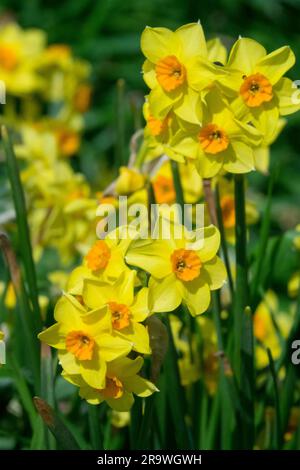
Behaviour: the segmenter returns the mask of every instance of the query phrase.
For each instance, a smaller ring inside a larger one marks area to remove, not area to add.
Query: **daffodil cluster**
[[[23,29],[13,22],[0,25],[0,61],[1,99],[5,100],[0,117],[1,123],[14,130],[16,154],[20,161],[22,183],[24,187],[28,211],[28,216],[35,259],[39,259],[47,246],[57,249],[63,262],[70,262],[78,252],[83,254],[94,239],[95,230],[91,230],[97,203],[96,197],[92,195],[89,185],[82,174],[74,172],[69,159],[78,152],[84,124],[83,114],[89,107],[91,93],[89,64],[74,57],[71,49],[67,45],[59,44],[47,45],[46,33],[38,29]],[[11,224],[5,228],[10,229]]]
[[[145,141],[141,149],[143,159],[152,159],[164,154],[170,158],[179,162],[192,161],[203,178],[210,178],[223,173],[246,173],[256,169],[265,173],[268,169],[269,157],[268,147],[276,138],[286,121],[281,117],[296,112],[300,107],[299,100],[296,99],[294,83],[283,75],[295,64],[294,54],[287,45],[268,54],[263,46],[251,38],[239,38],[232,47],[229,53],[219,39],[206,41],[201,24],[193,23],[181,27],[174,32],[168,29],[147,27],[142,34],[141,47],[146,59],[143,66],[144,79],[150,90],[144,108],[144,115],[146,120]]]

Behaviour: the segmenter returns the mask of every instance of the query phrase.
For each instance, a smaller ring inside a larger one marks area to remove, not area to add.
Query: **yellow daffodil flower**
[[[16,23],[4,23],[0,30],[0,72],[1,80],[5,83],[7,91],[13,95],[22,96],[25,94],[33,93],[42,90],[45,82],[42,76],[37,73],[37,66],[38,60],[45,46],[45,33],[40,30],[31,29],[24,31]]]
[[[295,93],[295,88],[291,80],[282,76],[295,64],[295,57],[291,49],[287,46],[282,47],[268,54],[263,46],[254,40],[247,38],[241,38],[236,41],[231,50],[226,68],[232,71],[231,75],[225,76],[220,78],[220,82],[224,87],[225,92],[233,99],[232,106],[238,116],[250,120],[259,128],[262,124],[270,136],[274,133],[279,115],[285,115],[290,114],[300,109],[299,100],[293,104],[293,97]],[[263,124],[267,121],[267,125]]]
[[[106,313],[110,327],[110,332],[113,337],[118,337],[130,341],[135,351],[145,354],[150,354],[149,336],[146,327],[141,324],[149,315],[148,300],[148,288],[142,288],[134,297],[134,291],[136,271],[130,271],[127,273],[123,273],[114,284],[110,284],[97,280],[85,279],[82,296],[84,304],[93,309],[101,307],[105,305],[108,307]]]
[[[270,348],[272,355],[275,361],[280,355],[281,349],[280,334],[283,338],[287,338],[293,323],[293,315],[289,312],[280,312],[278,299],[273,291],[268,291],[262,301],[258,306],[254,314],[253,319],[254,336],[258,340],[255,351],[256,363],[259,369],[268,366],[269,362],[266,347]],[[276,322],[279,332],[277,332],[274,324],[274,320]]]
[[[113,282],[120,277],[123,272],[130,274],[130,270],[125,263],[124,257],[129,245],[131,242],[131,238],[124,238],[118,235],[122,229],[122,227],[120,227],[111,232],[102,240],[97,240],[88,251],[86,254],[83,265],[76,268],[71,273],[67,286],[67,292],[76,295],[81,295],[82,293],[84,279],[100,280],[106,282]]]
[[[152,312],[167,312],[172,311],[178,307],[182,301],[186,304],[190,312],[194,317],[208,310],[211,298],[210,291],[221,288],[226,278],[226,273],[223,263],[220,258],[216,256],[220,242],[220,236],[218,230],[213,225],[202,229],[198,229],[197,234],[203,236],[203,246],[199,249],[193,249],[192,239],[192,234],[187,235],[187,231],[182,227],[180,233],[185,234],[180,238],[167,240],[163,239],[139,240],[133,242],[128,251],[125,258],[127,263],[140,268],[151,274],[149,282],[149,304]]]
[[[55,310],[54,317],[57,322],[46,330],[40,333],[38,337],[42,341],[59,350],[59,357],[60,363],[67,374],[80,374],[91,387],[104,388],[107,367],[106,362],[113,360],[118,357],[125,356],[130,352],[132,346],[129,342],[116,337],[114,339],[109,333],[109,327],[106,314],[107,307],[102,308],[87,312],[83,305],[75,298],[66,294],[57,302]]]
[[[116,187],[115,187],[117,194],[122,195],[128,195],[141,189],[145,186],[146,181],[144,176],[138,170],[134,169],[130,169],[126,167],[120,167],[119,173],[120,173],[118,178],[116,182]]]
[[[181,27],[174,32],[166,28],[154,28],[146,27],[142,34],[141,41],[141,49],[147,59],[143,66],[144,80],[151,90],[149,101],[151,112],[155,118],[163,122],[166,117],[171,110],[180,118],[189,122],[201,122],[202,112],[201,98],[199,92],[212,83],[217,73],[216,67],[207,60],[207,49],[203,31],[200,23],[192,23]]]
[[[237,120],[229,107],[217,90],[213,90],[205,96],[206,103],[206,107],[203,115],[202,126],[198,125],[186,124],[185,128],[179,131],[170,142],[170,147],[177,153],[189,159],[194,159],[201,177],[210,178],[217,174],[222,170],[232,173],[245,173],[254,169],[254,162],[253,147],[259,144],[261,140],[261,135],[254,127]]]
[[[133,394],[142,397],[147,397],[159,390],[151,382],[137,375],[143,364],[143,360],[140,356],[133,360],[127,358],[123,358],[115,360],[107,364],[107,368],[105,385],[100,388],[95,388],[88,385],[80,375],[70,375],[63,372],[63,377],[71,383],[79,388],[79,395],[89,403],[96,406],[104,401],[114,410],[122,412],[129,411],[134,403],[134,399]]]

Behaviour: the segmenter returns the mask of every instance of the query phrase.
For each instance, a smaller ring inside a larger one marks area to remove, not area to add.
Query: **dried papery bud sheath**
[[[20,288],[20,282],[21,280],[20,275],[20,271],[15,254],[8,238],[5,233],[0,233],[0,246],[5,258],[10,274],[13,285],[16,292],[16,293],[19,292]]]
[[[66,450],[79,450],[79,447],[75,439],[59,417],[46,401],[39,397],[34,397],[33,400],[37,411],[45,424],[54,436],[56,439],[61,449]]]
[[[154,316],[150,316],[146,321],[147,326],[150,339],[150,346],[152,351],[151,374],[151,381],[155,383],[157,382],[160,372],[168,347],[168,334],[167,330],[165,326],[160,319]]]

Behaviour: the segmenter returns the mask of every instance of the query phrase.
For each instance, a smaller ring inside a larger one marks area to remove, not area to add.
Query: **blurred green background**
[[[86,132],[78,160],[75,160],[75,166],[86,175],[91,183],[98,188],[107,183],[106,166],[112,166],[119,144],[117,131],[119,110],[117,104],[117,80],[121,78],[125,80],[125,94],[124,107],[126,134],[125,151],[128,155],[128,141],[135,128],[139,127],[142,121],[140,109],[146,89],[140,72],[143,59],[139,46],[140,34],[146,25],[176,28],[183,24],[200,19],[208,39],[219,35],[228,47],[239,35],[249,36],[261,42],[270,51],[287,44],[291,46],[299,60],[294,69],[287,74],[294,79],[300,79],[300,32],[299,28],[300,0],[220,0],[203,2],[195,0],[49,0],[0,0],[0,14],[11,15],[24,27],[36,27],[44,29],[48,35],[50,43],[68,43],[74,48],[75,53],[91,62],[93,69],[92,79],[94,91],[92,108],[86,115]],[[276,189],[274,201],[276,225],[280,228],[290,228],[299,220],[299,182],[300,162],[299,155],[300,133],[300,112],[289,118],[289,123],[272,150],[272,164],[278,162],[280,166],[280,176]],[[256,174],[251,177],[258,190],[266,190],[266,178]]]

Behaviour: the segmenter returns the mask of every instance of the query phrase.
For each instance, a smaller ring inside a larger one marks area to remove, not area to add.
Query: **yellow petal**
[[[151,350],[149,340],[149,335],[145,326],[139,323],[133,322],[132,321],[131,325],[117,332],[116,334],[123,339],[129,341],[132,345],[132,349],[142,354],[151,354]]]
[[[196,124],[200,124],[202,117],[202,109],[201,98],[198,92],[194,91],[192,88],[188,88],[187,92],[183,96],[174,109],[175,114],[182,119],[189,122]]]
[[[66,349],[65,342],[67,330],[65,326],[59,323],[56,323],[38,335],[39,340],[55,348],[60,349]]]
[[[184,156],[189,158],[196,159],[199,151],[199,142],[198,142],[195,134],[192,136],[187,134],[183,131],[179,131],[171,142],[170,144],[173,150],[177,153]]]
[[[268,78],[272,85],[276,84],[279,80],[285,73],[288,70],[294,65],[295,61],[295,56],[292,50],[288,46],[284,46],[269,54],[265,57],[259,60],[256,67],[257,71],[261,73]]]
[[[151,112],[156,119],[163,121],[173,106],[181,99],[182,95],[182,90],[179,88],[170,93],[166,93],[162,90],[160,86],[156,86],[156,87],[152,89],[148,97],[149,104]]]
[[[246,173],[250,171],[254,170],[254,161],[253,150],[250,146],[238,141],[234,141],[232,144],[233,153],[227,154],[227,158],[224,161],[224,169],[229,172],[234,173]]]
[[[175,35],[179,38],[182,44],[182,54],[185,59],[189,59],[189,58],[197,55],[206,56],[207,52],[206,43],[202,25],[199,22],[187,24],[179,28],[175,31]]]
[[[80,315],[86,313],[85,308],[72,296],[68,294],[64,294],[58,301],[55,307],[54,313],[54,317],[57,321],[70,326],[74,329],[76,327],[80,326],[81,322]]]
[[[204,264],[202,268],[201,273],[205,273],[208,283],[210,290],[213,290],[221,288],[223,286],[227,276],[226,270],[223,262],[220,258],[216,256],[216,257],[209,261]]]
[[[101,389],[105,388],[106,373],[107,369],[106,362],[102,359],[100,353],[100,357],[94,358],[90,361],[81,361],[80,368],[80,372],[85,382],[90,386],[96,389]]]
[[[205,154],[204,152],[199,152],[198,157],[196,161],[196,167],[199,174],[202,178],[211,178],[217,175],[221,170],[223,166],[223,156],[226,152],[222,152],[222,154],[216,156],[214,155]]]
[[[284,116],[294,113],[300,109],[300,91],[294,83],[289,79],[285,77],[279,80],[274,89],[279,100],[279,106],[280,114]]]
[[[251,75],[251,73],[255,71],[256,63],[266,55],[266,51],[264,47],[256,41],[252,39],[248,38],[241,38],[236,41],[231,50],[227,66],[228,65],[234,69],[242,71],[245,75]]]
[[[108,368],[109,374],[122,378],[130,378],[139,372],[143,365],[144,361],[142,357],[138,355],[134,360],[128,359],[130,358],[124,357],[120,358],[108,363]]]
[[[201,280],[201,274],[200,277],[192,281],[185,283],[183,291],[183,299],[189,310],[192,316],[196,316],[203,313],[208,309],[210,302],[211,296],[209,286]]]
[[[138,396],[143,397],[147,397],[151,395],[155,392],[158,391],[157,387],[151,382],[137,375],[133,377],[127,378],[126,380],[122,380],[125,386],[127,391],[132,392]]]
[[[98,405],[104,401],[104,398],[97,390],[87,386],[83,386],[85,387],[81,387],[79,392],[79,396],[84,399],[89,403],[93,405]]]
[[[152,28],[147,26],[144,30],[141,36],[141,49],[146,58],[155,64],[162,58],[171,55],[177,56],[180,50],[180,41],[176,34],[170,30],[166,28]]]
[[[132,244],[126,255],[126,262],[134,266],[141,268],[158,278],[162,278],[171,273],[171,264],[170,257],[173,250],[173,246],[169,240],[138,240]]]
[[[156,312],[168,312],[172,311],[180,305],[182,300],[182,295],[180,283],[177,283],[175,275],[173,273],[163,279],[156,279],[151,277],[149,281],[149,302],[151,311]]]
[[[60,351],[58,355],[59,359],[59,362],[64,370],[67,374],[78,374],[80,373],[80,369],[79,360],[78,362],[74,355],[66,351]]]
[[[219,38],[215,38],[208,41],[207,40],[208,59],[212,62],[219,62],[223,64],[225,64],[227,59],[227,50],[220,39]]]
[[[197,240],[203,240],[203,244],[201,248],[197,252],[199,256],[202,263],[206,263],[215,257],[220,245],[220,232],[215,226],[211,225],[210,226],[196,230]]]
[[[158,85],[157,79],[156,78],[155,67],[153,63],[148,60],[146,60],[143,65],[142,72],[143,70],[143,77],[145,82],[150,89],[152,89],[156,86]]]
[[[148,300],[149,289],[145,287],[144,286],[137,294],[133,303],[130,308],[134,321],[139,322],[143,321],[147,318],[150,313],[149,311]]]
[[[130,352],[132,348],[132,344],[120,338],[106,334],[103,334],[98,342],[100,349],[100,354],[102,358],[106,361],[112,361],[117,358],[125,356]]]
[[[264,174],[268,174],[269,165],[270,159],[270,151],[269,147],[259,147],[254,149],[253,153],[254,157],[254,163],[255,169],[259,171]]]
[[[106,399],[107,404],[113,409],[120,412],[129,411],[134,403],[134,399],[132,394],[125,391],[121,397],[117,399],[110,398]]]

